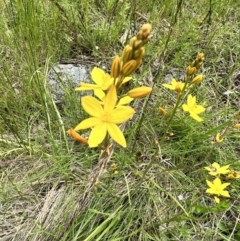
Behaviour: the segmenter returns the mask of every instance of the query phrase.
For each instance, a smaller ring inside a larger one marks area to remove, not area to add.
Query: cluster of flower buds
[[[142,59],[145,53],[144,45],[149,41],[152,28],[151,24],[144,24],[141,28],[137,35],[131,38],[129,42],[125,47],[124,49],[121,57],[117,56],[114,59],[111,66],[111,77],[116,78],[114,79],[119,78],[119,85],[121,85],[121,81],[122,81],[124,77],[131,75],[140,66],[142,62]]]
[[[205,58],[203,53],[198,53],[197,57],[196,58],[187,68],[186,72],[187,76],[191,76],[197,72],[197,71],[202,65]]]

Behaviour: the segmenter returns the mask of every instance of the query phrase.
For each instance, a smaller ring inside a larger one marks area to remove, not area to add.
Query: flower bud
[[[88,140],[80,135],[74,130],[71,128],[67,131],[67,135],[68,134],[77,141],[85,144],[88,144]]]
[[[205,59],[204,53],[198,53],[196,60],[200,62],[203,62]]]
[[[151,87],[141,86],[143,87],[138,87],[133,89],[128,92],[128,96],[130,96],[132,98],[141,98],[145,97],[151,93],[152,89]]]
[[[147,24],[143,24],[143,26],[142,26],[140,31],[142,31],[143,40],[144,39],[146,39],[151,33],[152,29],[152,25],[148,23]]]
[[[114,59],[111,66],[111,77],[116,78],[119,76],[120,72],[120,59],[118,55],[114,58]]]
[[[219,143],[223,142],[224,138],[221,137],[220,133],[217,133],[216,138],[216,142]]]
[[[133,55],[133,59],[137,60],[138,59],[142,59],[145,53],[145,51],[144,47],[141,47],[141,48],[135,51],[134,51]]]
[[[134,45],[134,49],[138,49],[142,47],[143,45],[143,44],[142,40],[138,40],[136,41],[135,41]]]
[[[239,129],[240,127],[240,123],[239,123],[235,125],[234,128]]]
[[[122,72],[122,73],[124,76],[128,76],[134,72],[137,68],[138,67],[137,64],[138,64],[136,60],[131,60],[129,61],[123,65]]]
[[[198,75],[195,77],[194,78],[192,81],[192,84],[196,84],[200,83],[203,79],[203,75],[201,74],[199,75]]]
[[[129,42],[129,46],[133,47],[135,42],[137,41],[137,37],[135,36],[131,38]]]
[[[161,115],[166,115],[166,110],[160,107],[158,108],[160,109],[158,109]]]
[[[186,72],[188,76],[190,76],[194,74],[197,70],[195,67],[188,66]]]
[[[133,48],[129,45],[125,46],[125,47],[123,51],[121,59],[123,63],[123,65],[132,59],[133,52]]]

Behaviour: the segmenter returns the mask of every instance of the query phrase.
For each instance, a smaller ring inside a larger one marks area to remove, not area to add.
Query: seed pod
[[[111,77],[116,78],[119,76],[120,72],[120,65],[121,67],[120,62],[120,57],[117,55],[114,59],[111,66]]]

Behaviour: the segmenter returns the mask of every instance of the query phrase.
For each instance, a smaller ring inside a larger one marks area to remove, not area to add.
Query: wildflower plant
[[[125,138],[121,129],[118,125],[124,123],[132,117],[135,111],[132,107],[127,106],[134,98],[142,98],[150,94],[153,88],[145,86],[137,87],[124,94],[122,89],[123,89],[125,83],[131,80],[131,76],[138,68],[141,64],[145,51],[144,45],[149,41],[152,28],[150,24],[144,24],[136,36],[132,37],[129,42],[124,48],[121,56],[116,56],[113,60],[111,66],[110,74],[106,73],[101,69],[96,67],[92,69],[91,76],[94,84],[91,84],[80,82],[80,87],[76,87],[76,91],[93,90],[94,96],[86,96],[82,97],[81,101],[83,109],[91,116],[80,123],[73,129],[70,129],[66,132],[71,135],[74,139],[89,145],[89,147],[97,147],[103,144],[106,151],[110,144],[110,138],[123,147],[127,146]],[[76,131],[91,129],[88,139],[82,138]]]
[[[198,71],[202,65],[205,58],[203,53],[199,53],[194,61],[186,68],[186,72],[185,76],[184,81],[178,81],[174,78],[172,79],[171,84],[167,84],[165,83],[161,85],[166,88],[176,92],[177,94],[177,100],[173,111],[171,119],[170,117],[170,122],[175,114],[177,109],[183,101],[185,99],[187,99],[187,103],[183,104],[182,103],[182,108],[185,112],[189,112],[190,116],[195,120],[198,122],[202,122],[204,120],[198,115],[205,111],[205,109],[202,105],[198,105],[196,102],[196,96],[191,95],[191,87],[194,85],[198,85],[203,79],[203,75],[201,74],[197,74]]]
[[[236,179],[240,178],[240,174],[237,171],[229,169],[230,165],[220,166],[216,161],[209,166],[204,167],[204,169],[208,171],[208,174],[215,177],[216,178],[212,181],[206,180],[206,182],[209,188],[206,191],[207,194],[214,195],[214,199],[216,203],[219,203],[220,201],[220,197],[222,197],[229,198],[230,196],[229,191],[225,190],[231,183],[230,182],[224,183],[221,181],[228,179],[228,180],[232,179]]]

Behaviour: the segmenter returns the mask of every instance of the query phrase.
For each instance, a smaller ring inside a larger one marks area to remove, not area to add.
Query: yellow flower
[[[105,138],[107,133],[111,136],[113,140],[117,142],[120,146],[126,147],[126,141],[124,136],[120,129],[117,125],[126,121],[135,113],[134,109],[128,106],[116,106],[117,101],[116,86],[112,85],[103,101],[104,105],[102,106],[96,98],[88,96],[82,98],[82,104],[83,108],[91,117],[83,121],[73,130],[77,131],[82,129],[93,128],[89,136],[88,143],[90,147],[95,147],[99,145]]]
[[[240,177],[240,173],[234,170],[230,170],[230,171],[226,177],[228,179],[239,179]]]
[[[181,93],[181,92],[183,89],[185,84],[183,82],[175,81],[177,80],[173,78],[171,82],[171,84],[162,84],[164,87],[169,89],[172,90],[176,91],[177,93]]]
[[[204,167],[208,172],[209,170],[209,174],[213,176],[219,176],[221,174],[226,174],[230,172],[230,170],[228,169],[230,165],[226,165],[221,167],[218,163],[214,162],[211,166],[207,167]]]
[[[221,181],[218,177],[214,179],[213,182],[211,182],[207,180],[206,179],[207,184],[209,187],[206,191],[206,193],[215,195],[220,196],[226,197],[230,197],[229,192],[223,189],[225,189],[228,185],[229,187],[230,183],[221,183]],[[217,202],[216,198],[215,201]]]
[[[138,87],[133,89],[128,92],[128,96],[132,98],[142,98],[150,94],[152,90],[152,88],[151,87],[141,86],[143,87]]]
[[[93,81],[96,84],[92,84],[81,82],[80,83],[80,87],[75,88],[76,91],[92,90],[94,91],[94,95],[98,97],[101,101],[103,99],[105,95],[105,91],[113,84],[114,80],[114,78],[111,78],[111,76],[103,71],[102,69],[95,67],[94,67],[91,73],[91,77]],[[125,77],[123,80],[121,85],[131,80],[131,77]],[[116,79],[116,82],[118,82],[118,79]]]
[[[220,133],[217,133],[216,138],[216,142],[219,143],[223,142],[224,138],[221,138],[221,137]]]
[[[94,67],[91,73],[91,77],[95,84],[90,84],[82,82],[80,82],[80,84],[81,86],[75,89],[77,91],[92,90],[94,91],[94,95],[101,99],[103,98],[104,94],[104,90],[106,90],[113,84],[113,80],[114,80],[109,74],[105,73],[102,69],[95,67]]]
[[[192,94],[189,94],[187,100],[187,104],[183,104],[182,108],[183,108],[184,111],[188,111],[189,112],[191,117],[197,121],[200,122],[204,120],[197,115],[205,111],[205,108],[203,106],[199,105],[196,104],[196,97],[191,95]]]

